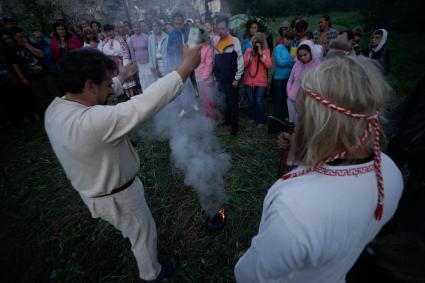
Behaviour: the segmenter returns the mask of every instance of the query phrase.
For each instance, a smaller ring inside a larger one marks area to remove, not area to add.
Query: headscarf
[[[388,31],[385,29],[379,29],[374,32],[375,35],[378,31],[382,31],[383,35],[381,40],[377,47],[370,49],[374,52],[377,52],[381,50],[385,45],[387,43],[388,37]]]

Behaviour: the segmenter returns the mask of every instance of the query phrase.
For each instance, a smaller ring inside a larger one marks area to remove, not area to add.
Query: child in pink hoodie
[[[214,103],[213,96],[214,84],[212,75],[213,65],[213,50],[211,44],[208,42],[202,44],[201,51],[201,63],[195,71],[196,78],[197,78],[200,96],[201,107],[205,115],[210,118],[214,118]]]
[[[301,42],[298,46],[297,53],[297,61],[294,66],[292,70],[288,81],[287,88],[288,99],[287,100],[289,119],[290,122],[295,123],[296,119],[296,113],[294,108],[294,104],[300,87],[302,76],[309,70],[317,66],[320,62],[318,58],[315,58],[313,50],[314,50],[314,43],[310,40],[306,40]]]

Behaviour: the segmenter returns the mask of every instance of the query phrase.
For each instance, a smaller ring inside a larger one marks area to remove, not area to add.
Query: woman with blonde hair
[[[249,120],[256,123],[259,128],[264,127],[265,121],[265,110],[264,99],[268,85],[267,70],[272,67],[272,63],[269,49],[267,45],[265,33],[256,32],[251,38],[252,46],[247,49],[244,54],[244,62],[245,68],[244,77],[245,93],[248,100],[248,116]]]
[[[285,134],[280,146],[291,151],[298,167],[283,176],[270,188],[264,202],[262,217],[258,234],[253,239],[250,247],[236,265],[235,274],[238,282],[327,282],[331,283],[344,282],[346,275],[368,243],[376,236],[383,226],[393,215],[397,207],[403,188],[403,183],[401,173],[391,159],[379,150],[383,142],[380,127],[380,120],[390,88],[375,65],[365,58],[346,56],[336,56],[325,61],[315,68],[306,73],[302,80],[296,103],[297,121],[294,137]]]

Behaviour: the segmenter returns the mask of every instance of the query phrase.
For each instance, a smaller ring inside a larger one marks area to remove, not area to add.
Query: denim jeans
[[[248,117],[250,120],[254,120],[257,124],[265,124],[265,111],[264,96],[265,98],[267,88],[258,86],[253,87],[245,85],[245,93],[248,99]]]
[[[273,88],[273,110],[274,110],[273,114],[276,118],[283,119],[288,119],[287,97],[287,92],[286,90],[288,79],[274,79],[272,80]]]

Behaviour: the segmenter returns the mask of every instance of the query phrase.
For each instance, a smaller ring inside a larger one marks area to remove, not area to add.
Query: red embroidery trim
[[[361,140],[362,145],[370,136],[373,129],[374,133],[374,144],[373,151],[374,159],[373,168],[376,174],[378,191],[378,200],[375,212],[375,219],[379,221],[382,217],[383,211],[383,203],[384,193],[383,178],[381,168],[381,164],[380,145],[379,140],[380,136],[379,117],[379,113],[372,115],[354,113],[350,110],[338,106],[320,96],[318,93],[312,92],[307,93],[315,100],[331,109],[332,109],[353,118],[369,121]],[[280,178],[285,180],[306,174],[312,171],[319,172],[332,172],[324,170],[323,165],[338,159],[343,159],[347,154],[346,150],[342,152],[338,153],[321,162],[314,168],[310,170],[304,170],[286,174]],[[353,168],[355,171],[348,171],[344,173],[338,173],[341,174],[354,174],[358,168]],[[349,176],[347,175],[336,175],[339,176]],[[343,170],[338,170],[338,172],[343,172]]]

